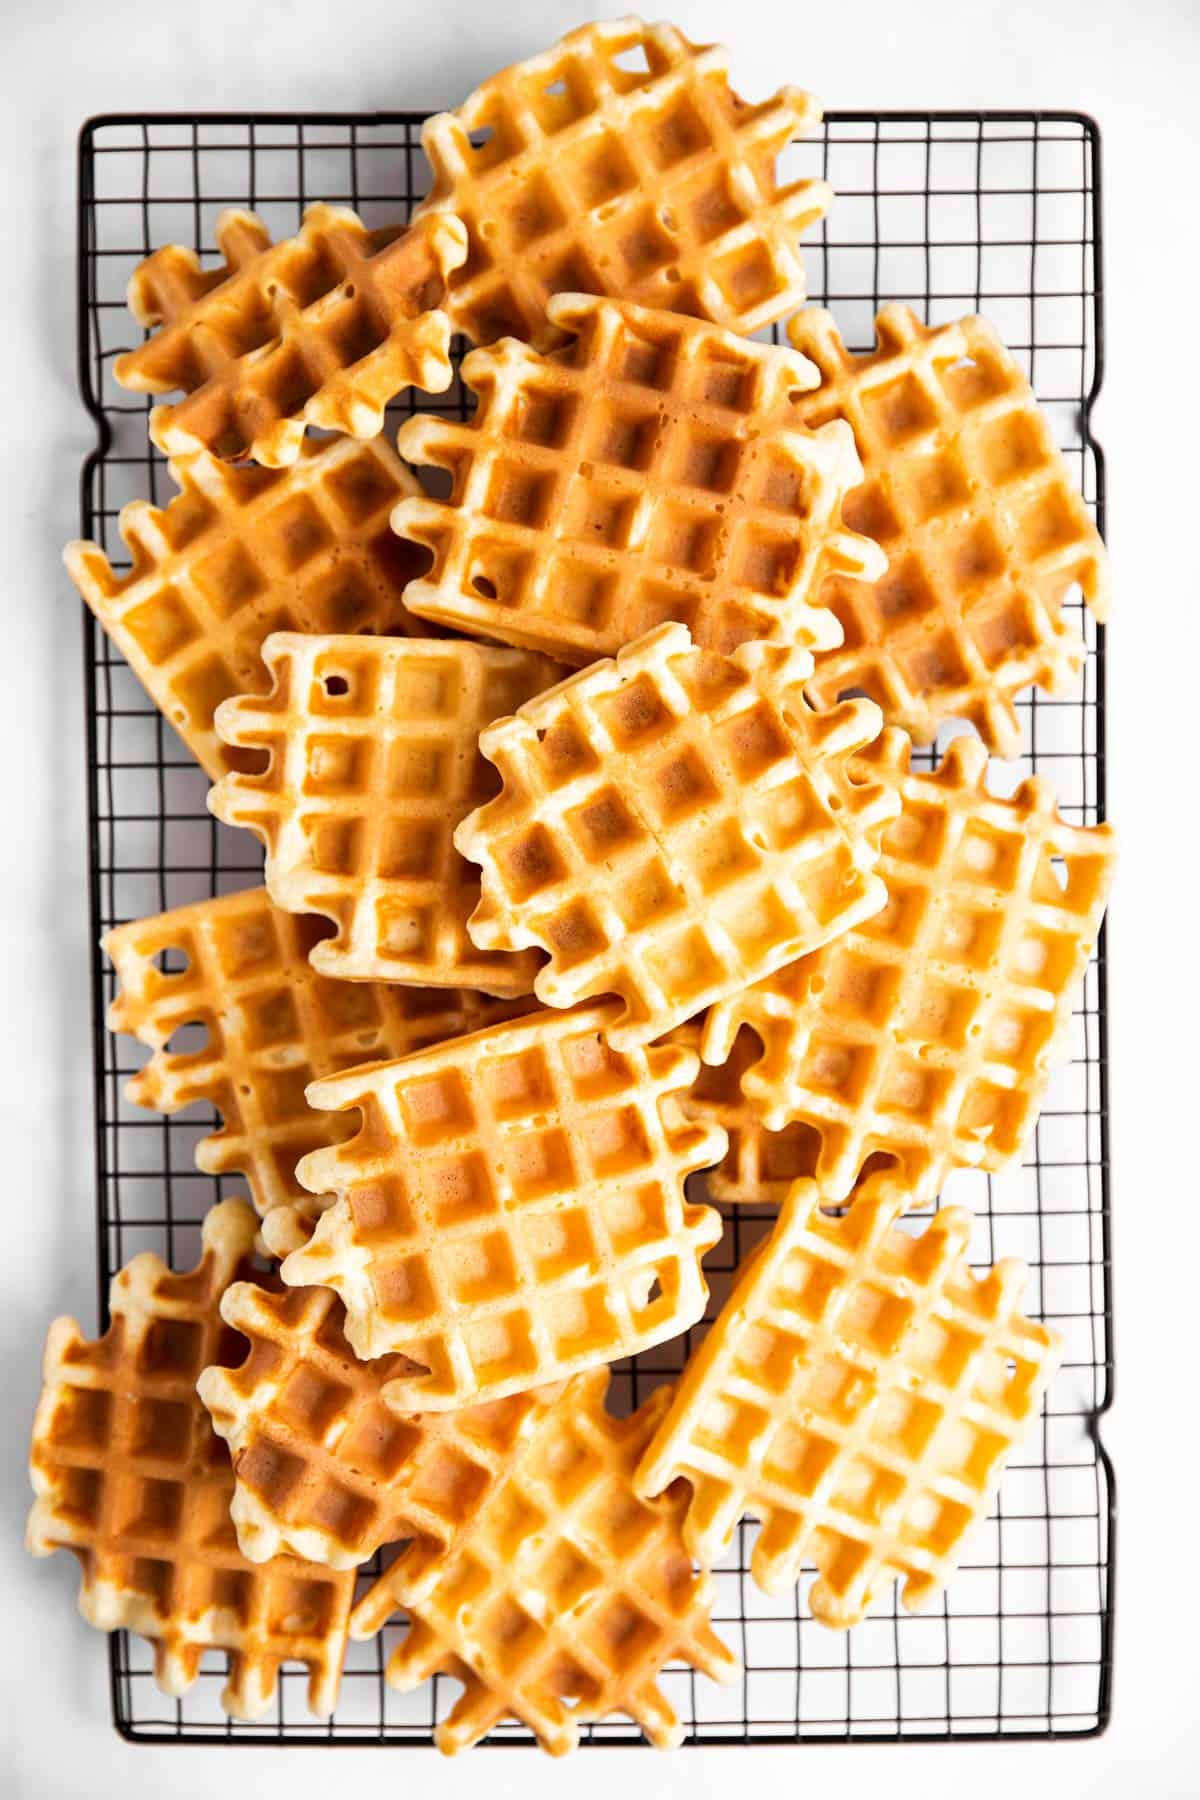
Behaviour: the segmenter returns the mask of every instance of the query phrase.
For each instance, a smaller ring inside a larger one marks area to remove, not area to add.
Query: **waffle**
[[[440,1750],[451,1755],[469,1747],[508,1716],[528,1724],[548,1752],[559,1756],[577,1746],[580,1724],[621,1711],[635,1720],[658,1748],[681,1743],[684,1731],[657,1679],[668,1662],[679,1661],[719,1682],[734,1680],[738,1661],[711,1628],[712,1578],[694,1572],[680,1533],[685,1500],[677,1493],[649,1503],[634,1498],[632,1472],[668,1402],[670,1389],[659,1388],[633,1417],[618,1421],[604,1411],[607,1369],[575,1378],[529,1436],[505,1481],[487,1499],[449,1557],[422,1543],[408,1546],[358,1605],[351,1621],[354,1637],[373,1637],[399,1607],[412,1623],[386,1664],[388,1684],[406,1693],[439,1671],[462,1681],[464,1692],[434,1735]]]
[[[891,728],[852,765],[852,775],[883,784],[898,796],[903,811],[885,831],[878,871],[889,893],[885,910],[831,944],[709,1011],[702,1054],[717,1064],[727,1059],[739,1028],[748,1024],[763,1043],[763,1056],[742,1077],[743,1098],[772,1130],[799,1121],[813,1128],[822,1140],[815,1173],[829,1194],[845,1196],[870,1157],[888,1157],[916,1196],[932,1199],[953,1167],[1000,1168],[1019,1154],[1034,1123],[1075,994],[1098,933],[1116,854],[1110,826],[1078,827],[1062,821],[1049,783],[1031,776],[1006,800],[987,794],[987,753],[972,737],[954,740],[935,774],[910,771],[910,741]]]
[[[180,390],[186,398],[155,411],[160,440],[168,454],[197,440],[227,460],[250,457],[271,467],[289,465],[297,456],[307,425],[369,439],[382,431],[386,404],[407,385],[438,392],[450,384],[449,321],[439,307],[449,272],[463,262],[468,242],[462,224],[447,211],[428,217],[403,234],[370,232],[348,208],[319,204],[309,207],[297,236],[273,244],[263,223],[250,212],[232,209],[219,216],[215,234],[223,265],[206,271],[193,251],[181,245],[162,247],[137,267],[129,285],[128,303],[138,323],[151,333],[144,343],[116,358],[112,373],[123,387],[156,395]]]
[[[230,1335],[218,1316],[218,1300],[249,1254],[254,1234],[254,1213],[241,1201],[226,1201],[211,1209],[203,1226],[203,1256],[195,1271],[177,1276],[148,1251],[127,1264],[111,1284],[111,1326],[99,1341],[86,1341],[74,1319],[60,1318],[50,1329],[45,1352],[44,1387],[32,1427],[31,1476],[36,1497],[28,1525],[28,1547],[38,1557],[69,1547],[81,1564],[80,1608],[88,1622],[103,1630],[129,1629],[153,1642],[158,1685],[176,1697],[194,1683],[205,1650],[227,1651],[230,1663],[221,1706],[234,1718],[255,1719],[270,1707],[281,1662],[299,1661],[309,1668],[308,1703],[315,1714],[332,1712],[337,1695],[355,1578],[285,1556],[256,1567],[239,1554],[229,1513],[235,1483],[225,1448],[215,1439],[193,1385],[204,1364],[225,1359]]]
[[[779,1131],[768,1131],[741,1092],[742,1074],[762,1053],[752,1032],[739,1031],[728,1060],[714,1067],[701,1065],[688,1092],[680,1098],[684,1115],[699,1124],[714,1124],[725,1132],[728,1148],[720,1163],[706,1171],[703,1179],[707,1198],[720,1205],[780,1205],[795,1180],[814,1174],[821,1140],[813,1127],[803,1123],[789,1124]],[[668,1041],[698,1051],[703,1038],[699,1024],[688,1024],[671,1033]]]
[[[1057,1335],[1018,1311],[1028,1271],[1007,1259],[977,1279],[964,1260],[972,1219],[962,1208],[944,1208],[917,1238],[893,1227],[909,1196],[895,1182],[877,1176],[840,1219],[820,1211],[821,1190],[810,1180],[795,1184],[768,1243],[743,1266],[727,1305],[687,1367],[636,1475],[637,1492],[652,1496],[683,1475],[693,1487],[684,1540],[703,1567],[722,1556],[743,1513],[763,1521],[750,1560],[755,1582],[772,1595],[796,1582],[805,1563],[819,1571],[808,1600],[812,1615],[827,1626],[847,1627],[859,1622],[893,1579],[902,1579],[901,1600],[909,1610],[928,1604],[953,1574],[968,1530],[986,1514],[1005,1462],[1039,1414],[1042,1392],[1061,1353]]]
[[[742,645],[729,659],[693,648],[686,627],[672,623],[649,633],[609,661],[594,664],[480,734],[480,750],[501,772],[503,792],[461,824],[454,841],[463,855],[482,865],[482,898],[467,927],[475,944],[491,952],[541,946],[551,954],[533,984],[539,999],[555,1007],[609,992],[624,1000],[609,1041],[622,1050],[658,1037],[705,1007],[877,911],[887,896],[873,873],[880,828],[899,803],[877,783],[853,787],[844,774],[847,757],[878,731],[878,710],[858,700],[819,716],[802,697],[813,662],[808,652],[760,643]]]
[[[334,921],[335,935],[315,945],[311,960],[319,973],[347,980],[376,980],[475,988],[507,997],[530,992],[539,957],[481,953],[468,937],[465,924],[478,898],[478,877],[455,852],[451,834],[463,816],[497,784],[476,749],[480,729],[554,680],[556,666],[530,653],[464,643],[280,634],[268,638],[262,653],[274,685],[268,695],[231,699],[218,710],[217,731],[232,747],[269,752],[265,773],[228,775],[209,793],[210,810],[224,822],[249,828],[266,846],[265,880],[273,901],[287,911],[320,914]]]
[[[365,444],[344,438],[304,444],[296,462],[284,472],[226,464],[196,444],[178,451],[167,466],[179,492],[165,509],[137,499],[122,509],[118,528],[133,560],[128,572],[118,573],[98,544],[77,541],[67,546],[63,560],[86,603],[158,706],[212,779],[254,760],[221,744],[212,725],[215,707],[230,694],[265,691],[262,645],[270,631],[419,633],[402,600],[407,584],[426,563],[423,553],[398,541],[388,526],[389,509],[399,497],[420,491],[411,473],[380,437]]]
[[[221,1129],[196,1144],[195,1163],[205,1174],[242,1174],[260,1214],[269,1220],[268,1242],[277,1253],[303,1239],[302,1221],[315,1217],[324,1203],[300,1187],[293,1172],[301,1154],[345,1138],[347,1121],[308,1106],[304,1088],[314,1079],[361,1063],[399,1056],[509,1017],[514,1007],[467,990],[421,990],[384,983],[342,983],[316,973],[308,959],[321,938],[322,921],[281,913],[260,888],[197,903],[113,929],[102,942],[119,982],[107,1019],[110,1031],[130,1033],[153,1052],[125,1090],[132,1103],[172,1115],[196,1101],[210,1103],[222,1117]],[[188,1026],[205,1028],[201,1048],[171,1048],[173,1037]],[[160,965],[165,957],[178,967],[167,973]]]
[[[696,1073],[695,1055],[668,1047],[617,1054],[602,1036],[615,1007],[531,1015],[393,1062],[327,1079],[308,1089],[311,1103],[334,1110],[361,1107],[364,1129],[349,1142],[304,1158],[297,1177],[315,1192],[339,1193],[308,1241],[281,1265],[285,1283],[333,1287],[347,1305],[347,1340],[361,1358],[399,1351],[419,1367],[386,1383],[384,1398],[398,1412],[444,1410],[542,1385],[668,1339],[700,1319],[707,1295],[699,1260],[721,1235],[718,1215],[684,1200],[683,1180],[692,1170],[718,1160],[726,1147],[720,1129],[687,1124],[674,1098]]]
[[[197,1385],[200,1397],[232,1454],[237,1486],[230,1511],[242,1553],[257,1564],[285,1551],[334,1568],[354,1568],[386,1543],[416,1536],[445,1548],[453,1542],[510,1465],[556,1390],[528,1394],[454,1412],[399,1418],[380,1399],[385,1383],[408,1368],[401,1356],[360,1363],[345,1340],[343,1304],[329,1290],[314,1288],[270,1293],[248,1282],[229,1287],[221,1301],[221,1317],[250,1341],[249,1353],[240,1368],[205,1368]]]
[[[798,410],[810,428],[843,418],[851,424],[867,480],[847,502],[846,523],[877,540],[887,554],[888,572],[872,586],[835,577],[823,593],[844,628],[843,645],[820,656],[810,694],[821,705],[849,690],[866,692],[919,743],[932,742],[943,719],[967,719],[993,751],[1010,758],[1022,750],[1014,696],[1036,684],[1057,695],[1074,688],[1085,657],[1084,641],[1062,612],[1063,599],[1077,582],[1097,619],[1108,612],[1109,582],[1105,549],[1020,368],[987,323],[975,317],[927,330],[905,306],[888,306],[877,317],[877,349],[860,357],[847,353],[830,313],[808,309],[789,322],[790,341],[822,371],[821,388],[799,396]]]
[[[543,356],[513,338],[467,357],[461,375],[480,401],[469,425],[427,414],[405,422],[397,442],[406,459],[451,471],[454,491],[445,503],[413,494],[392,513],[395,530],[433,553],[433,568],[408,591],[408,604],[423,617],[581,664],[610,654],[666,619],[682,620],[699,644],[726,654],[753,637],[825,649],[841,640],[834,616],[814,602],[828,576],[877,578],[886,562],[876,543],[841,529],[842,498],[863,478],[849,428],[839,421],[813,434],[797,425],[793,395],[816,378],[805,359],[773,346],[748,342],[706,323],[589,296],[557,295],[548,305],[553,323],[577,334],[568,346]]]
[[[806,285],[797,239],[823,217],[833,196],[824,181],[779,182],[775,165],[786,144],[820,124],[820,108],[810,95],[786,87],[764,104],[751,107],[729,89],[725,50],[691,45],[673,26],[626,18],[581,27],[544,52],[491,77],[457,111],[428,120],[421,139],[432,170],[432,190],[414,218],[450,211],[467,225],[468,255],[450,278],[446,307],[457,328],[478,344],[510,334],[542,346],[554,335],[545,317],[546,300],[559,290],[606,294],[705,318],[745,334],[781,317],[802,300]]]

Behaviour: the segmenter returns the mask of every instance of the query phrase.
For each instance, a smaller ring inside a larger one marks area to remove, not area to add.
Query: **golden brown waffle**
[[[720,1129],[687,1124],[675,1098],[696,1073],[695,1055],[669,1046],[618,1054],[603,1039],[614,1006],[533,1015],[391,1062],[324,1080],[308,1089],[311,1103],[334,1110],[361,1107],[364,1128],[349,1142],[306,1157],[296,1173],[315,1192],[337,1191],[338,1202],[322,1215],[308,1244],[290,1254],[280,1269],[285,1283],[333,1287],[347,1305],[347,1340],[362,1358],[400,1351],[419,1367],[385,1386],[386,1401],[399,1412],[448,1409],[545,1384],[669,1339],[701,1317],[707,1292],[699,1261],[721,1234],[717,1214],[684,1201],[684,1176],[719,1159],[725,1147]]]
[[[530,992],[539,957],[480,952],[467,934],[466,921],[478,899],[478,876],[454,850],[454,826],[498,784],[476,748],[480,729],[550,683],[559,670],[536,654],[462,642],[309,636],[280,632],[267,640],[262,653],[274,685],[268,694],[226,701],[218,711],[217,732],[233,747],[270,753],[264,773],[228,775],[210,791],[209,809],[224,822],[249,828],[266,846],[265,880],[274,903],[291,912],[323,914],[334,922],[335,935],[316,944],[311,959],[318,972],[347,980],[376,980],[475,988],[506,997]]]
[[[311,1288],[272,1293],[247,1282],[230,1287],[221,1300],[221,1316],[251,1342],[241,1367],[205,1369],[198,1383],[199,1395],[232,1454],[237,1486],[230,1511],[242,1552],[257,1564],[286,1551],[335,1568],[353,1568],[384,1544],[415,1536],[444,1547],[453,1542],[510,1465],[557,1390],[542,1390],[448,1413],[399,1418],[381,1400],[383,1386],[408,1367],[403,1357],[387,1356],[363,1364],[345,1341],[343,1304],[327,1289]]]
[[[387,1663],[388,1684],[406,1693],[438,1671],[462,1681],[464,1692],[434,1735],[440,1749],[449,1756],[472,1745],[505,1717],[525,1722],[550,1754],[560,1755],[576,1747],[580,1724],[621,1711],[634,1719],[657,1748],[678,1745],[685,1732],[657,1679],[669,1662],[680,1661],[720,1682],[732,1681],[739,1665],[709,1624],[714,1593],[711,1578],[695,1573],[680,1531],[686,1499],[678,1492],[651,1502],[638,1501],[631,1486],[635,1466],[666,1406],[671,1390],[660,1387],[633,1417],[617,1421],[604,1410],[607,1369],[576,1377],[527,1438],[507,1479],[488,1496],[448,1557],[419,1542],[406,1548],[355,1609],[351,1628],[356,1639],[372,1637],[400,1607],[412,1623]]]
[[[893,1227],[909,1198],[895,1183],[877,1176],[838,1220],[821,1213],[819,1187],[809,1180],[795,1184],[769,1241],[744,1264],[728,1303],[687,1367],[635,1478],[638,1493],[652,1496],[682,1475],[693,1487],[684,1540],[703,1567],[720,1558],[745,1513],[763,1521],[751,1557],[752,1576],[767,1593],[779,1593],[796,1582],[805,1563],[819,1571],[808,1600],[813,1617],[843,1628],[859,1622],[891,1581],[900,1577],[905,1608],[923,1607],[942,1589],[958,1563],[965,1533],[986,1514],[1005,1462],[1039,1414],[1042,1392],[1061,1354],[1057,1334],[1021,1315],[1018,1302],[1028,1274],[1020,1262],[1005,1260],[977,1279],[964,1259],[973,1221],[961,1207],[941,1210],[917,1238]]]
[[[625,1002],[609,1033],[620,1050],[657,1038],[695,1013],[879,910],[886,893],[873,873],[880,829],[899,803],[879,784],[851,785],[844,770],[848,757],[879,730],[879,712],[869,701],[853,701],[822,715],[809,708],[801,691],[813,667],[808,652],[760,643],[742,645],[730,659],[694,648],[684,625],[670,624],[649,633],[618,654],[575,675],[480,734],[480,750],[501,772],[502,794],[465,820],[454,836],[460,852],[482,866],[482,898],[467,927],[475,943],[491,952],[542,946],[552,957],[533,982],[539,999],[555,1007],[614,992]]]
[[[254,767],[254,760],[221,744],[212,725],[215,708],[223,699],[241,692],[263,693],[268,683],[260,652],[267,634],[282,628],[306,632],[428,633],[408,613],[402,599],[407,585],[425,564],[424,554],[398,540],[388,526],[390,508],[402,496],[419,492],[419,484],[381,437],[362,444],[346,438],[306,443],[291,468],[277,472],[250,465],[230,466],[195,444],[171,457],[168,473],[180,491],[165,509],[135,499],[120,513],[119,531],[132,556],[132,569],[118,574],[98,544],[77,541],[67,545],[63,560],[85,601],[162,712],[213,780],[232,769]]]
[[[755,1035],[748,1030],[739,1033],[727,1062],[713,1067],[702,1064],[681,1103],[685,1116],[698,1123],[712,1123],[724,1130],[729,1148],[720,1163],[704,1172],[706,1197],[719,1205],[780,1205],[794,1181],[815,1172],[821,1137],[805,1123],[790,1124],[779,1131],[769,1131],[741,1092],[741,1075],[762,1053]],[[688,1024],[671,1033],[668,1041],[698,1051],[703,1036],[699,1024]]]
[[[910,771],[910,740],[891,728],[854,762],[852,776],[882,783],[899,798],[903,811],[885,830],[878,872],[889,893],[886,908],[836,941],[709,1011],[702,1052],[715,1063],[726,1061],[740,1027],[748,1024],[763,1042],[763,1057],[742,1074],[742,1094],[769,1128],[802,1121],[821,1136],[815,1175],[833,1197],[845,1196],[871,1156],[893,1158],[913,1195],[933,1199],[951,1168],[975,1165],[994,1171],[1019,1154],[1035,1120],[1074,997],[1097,936],[1116,858],[1112,828],[1071,826],[1060,818],[1052,788],[1042,777],[1029,777],[1006,800],[987,793],[987,753],[974,738],[954,739],[935,774]]]
[[[833,195],[823,180],[778,181],[777,158],[791,140],[815,130],[822,113],[812,97],[788,86],[762,105],[749,105],[729,89],[727,52],[716,46],[696,47],[671,25],[626,18],[583,26],[549,49],[490,78],[457,111],[428,120],[421,137],[434,175],[430,195],[414,215],[417,221],[446,210],[466,222],[468,258],[451,276],[446,306],[457,328],[479,344],[510,333],[540,346],[554,336],[545,319],[546,300],[558,291],[593,292],[698,316],[746,334],[781,317],[805,296],[805,279],[797,239],[823,217]]]
[[[844,644],[820,656],[810,693],[822,705],[851,690],[866,692],[919,743],[932,742],[943,719],[967,719],[993,751],[1008,757],[1021,753],[1021,733],[1013,697],[1035,684],[1059,695],[1077,682],[1085,655],[1084,641],[1062,613],[1062,601],[1077,582],[1097,619],[1108,613],[1109,581],[1105,548],[1021,370],[989,324],[976,317],[926,329],[906,306],[888,306],[877,316],[877,349],[860,357],[847,353],[831,314],[812,308],[789,323],[790,341],[821,370],[822,387],[799,397],[798,410],[812,428],[843,418],[852,426],[867,481],[846,502],[846,524],[876,539],[887,554],[888,570],[873,586],[832,578],[823,595],[844,627]]]
[[[581,664],[612,653],[666,619],[682,621],[698,644],[725,653],[753,637],[824,649],[841,641],[838,623],[816,600],[828,576],[877,578],[886,562],[876,543],[842,529],[842,500],[863,477],[849,428],[839,421],[812,434],[799,425],[793,395],[815,381],[815,371],[799,356],[675,314],[577,295],[558,295],[548,305],[552,322],[577,335],[568,346],[543,356],[513,338],[467,357],[461,375],[480,400],[469,425],[426,414],[405,422],[397,442],[405,458],[450,471],[454,486],[447,502],[416,494],[399,502],[392,516],[396,531],[432,552],[433,568],[405,596],[419,616]]]
[[[219,216],[215,236],[224,264],[204,271],[195,252],[180,245],[163,247],[139,265],[130,282],[128,300],[136,320],[151,333],[144,343],[115,359],[113,375],[126,388],[154,394],[182,391],[186,398],[155,411],[162,448],[173,454],[196,438],[219,456],[283,467],[296,459],[307,425],[371,439],[382,430],[386,404],[407,385],[438,392],[450,384],[449,319],[440,309],[449,272],[463,262],[468,244],[462,224],[448,212],[429,216],[402,234],[369,231],[351,209],[323,204],[309,206],[297,236],[273,244],[263,223],[252,213],[233,209]]]
[[[89,1343],[74,1320],[61,1318],[50,1329],[45,1352],[44,1387],[34,1420],[30,1470],[36,1498],[28,1523],[28,1547],[38,1557],[68,1547],[82,1565],[80,1608],[88,1622],[104,1630],[129,1629],[154,1643],[156,1680],[164,1692],[178,1697],[195,1681],[205,1650],[227,1651],[230,1667],[221,1705],[234,1718],[257,1719],[272,1702],[280,1663],[296,1660],[309,1668],[308,1703],[314,1714],[329,1714],[336,1702],[355,1578],[287,1556],[256,1566],[240,1555],[229,1514],[235,1484],[227,1452],[215,1437],[194,1386],[201,1369],[236,1353],[217,1310],[220,1296],[250,1255],[255,1217],[242,1201],[226,1201],[211,1209],[204,1222],[202,1260],[190,1274],[174,1275],[153,1253],[141,1253],[116,1276],[111,1291],[112,1324],[102,1338]]]
[[[304,1092],[310,1081],[362,1063],[399,1056],[511,1017],[516,1003],[492,1000],[468,990],[406,988],[386,983],[343,983],[316,973],[308,954],[322,938],[322,921],[277,910],[262,887],[197,903],[113,929],[102,941],[119,980],[107,1021],[110,1031],[130,1033],[154,1053],[125,1089],[132,1102],[170,1115],[197,1101],[210,1103],[222,1117],[221,1129],[196,1144],[195,1163],[205,1174],[243,1174],[260,1215],[272,1217],[268,1241],[277,1254],[303,1240],[303,1223],[325,1204],[297,1184],[294,1166],[303,1153],[344,1139],[347,1120],[309,1107]],[[204,1046],[173,1050],[171,1040],[188,1025],[204,1027]]]

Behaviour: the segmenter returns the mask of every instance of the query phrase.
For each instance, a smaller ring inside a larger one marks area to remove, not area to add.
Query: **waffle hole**
[[[155,954],[150,960],[149,966],[161,975],[171,975],[178,976],[186,973],[191,965],[191,956],[189,950],[176,946],[167,946]]]
[[[643,43],[637,43],[615,54],[612,58],[613,67],[626,73],[647,76],[651,71],[647,49]]]
[[[182,1024],[169,1038],[164,1048],[164,1054],[173,1058],[195,1058],[201,1055],[210,1047],[210,1033],[207,1025],[199,1020]]]

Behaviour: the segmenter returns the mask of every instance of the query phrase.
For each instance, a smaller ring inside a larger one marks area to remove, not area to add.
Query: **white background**
[[[430,0],[3,0],[0,43],[0,315],[3,638],[0,1094],[8,1254],[1,1267],[0,1522],[4,1626],[0,1636],[0,1795],[28,1800],[213,1794],[219,1785],[297,1800],[351,1783],[382,1793],[416,1782],[422,1793],[596,1794],[617,1781],[632,1796],[726,1794],[732,1785],[858,1794],[1085,1795],[1200,1796],[1200,1584],[1197,1555],[1200,1200],[1189,1127],[1200,1117],[1196,925],[1197,613],[1200,597],[1195,310],[1200,287],[1200,7],[1195,0],[856,0],[827,7],[790,0],[740,0],[736,6],[675,4],[672,15],[693,39],[731,43],[738,88],[757,99],[786,79],[815,91],[832,107],[1063,107],[1092,111],[1104,131],[1109,360],[1097,431],[1108,452],[1117,614],[1110,634],[1109,793],[1125,856],[1110,923],[1118,1402],[1104,1433],[1118,1465],[1120,1504],[1115,1720],[1105,1738],[1076,1744],[768,1749],[578,1757],[568,1770],[537,1756],[478,1752],[452,1766],[425,1752],[158,1750],[122,1744],[109,1727],[104,1648],[75,1615],[72,1560],[33,1564],[18,1547],[28,1497],[24,1461],[45,1322],[66,1310],[95,1325],[79,603],[60,572],[59,546],[77,530],[77,472],[91,438],[74,375],[74,137],[86,115],[105,110],[303,107],[363,109],[454,105],[479,79],[590,16],[574,4]]]

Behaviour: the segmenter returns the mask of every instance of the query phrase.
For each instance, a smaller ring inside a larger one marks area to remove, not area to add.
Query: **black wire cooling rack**
[[[892,1600],[847,1635],[826,1631],[808,1617],[805,1586],[781,1600],[765,1597],[748,1578],[749,1526],[718,1574],[717,1624],[745,1665],[740,1684],[726,1690],[681,1670],[663,1680],[695,1744],[1078,1736],[1103,1730],[1111,1704],[1114,1487],[1097,1426],[1112,1396],[1104,940],[1073,1020],[1072,1061],[1056,1074],[1025,1167],[999,1178],[959,1173],[946,1191],[976,1210],[978,1262],[1016,1254],[1033,1270],[1028,1305],[1064,1333],[1068,1350],[1037,1433],[1005,1477],[995,1510],[942,1601],[925,1615],[905,1616]],[[982,310],[1027,368],[1087,499],[1104,527],[1104,463],[1088,427],[1103,368],[1099,137],[1093,122],[1077,114],[832,112],[819,135],[788,150],[796,171],[825,175],[839,196],[807,253],[812,301],[831,306],[852,349],[867,348],[879,304],[905,300],[932,322]],[[419,114],[152,115],[93,118],[80,137],[79,381],[99,439],[82,472],[82,527],[122,565],[116,513],[137,495],[166,503],[171,486],[145,435],[148,403],[114,386],[112,360],[137,335],[123,298],[136,261],[164,242],[186,242],[212,257],[214,220],[225,205],[252,205],[276,234],[292,231],[310,199],[346,200],[374,224],[403,217],[426,189]],[[205,811],[206,779],[85,611],[92,931],[259,880],[262,856],[250,835],[217,825]],[[93,967],[100,1314],[112,1271],[144,1247],[190,1267],[204,1211],[239,1182],[199,1175],[192,1152],[213,1116],[198,1106],[169,1121],[137,1110],[122,1095],[138,1051],[102,1026],[113,978],[97,950]],[[159,1694],[145,1644],[116,1633],[111,1650],[113,1720],[127,1738],[157,1742],[428,1744],[455,1686],[441,1678],[413,1696],[395,1695],[382,1680],[388,1639],[352,1647],[337,1714],[318,1725],[304,1711],[302,1673],[285,1671],[272,1715],[255,1725],[231,1724],[219,1711],[220,1657],[181,1701]],[[994,771],[1008,785],[1036,767],[1054,780],[1067,818],[1089,824],[1104,817],[1104,639],[1076,599],[1072,608],[1091,649],[1081,694],[1057,702],[1033,694],[1021,705],[1027,759]],[[731,1272],[766,1220],[740,1208],[706,1267],[719,1306]],[[686,1339],[644,1356],[618,1378],[626,1399],[679,1369]],[[592,1744],[639,1743],[636,1727],[609,1721],[585,1731]],[[464,411],[459,389],[400,408]],[[528,1732],[499,1728],[491,1742],[530,1743]]]

